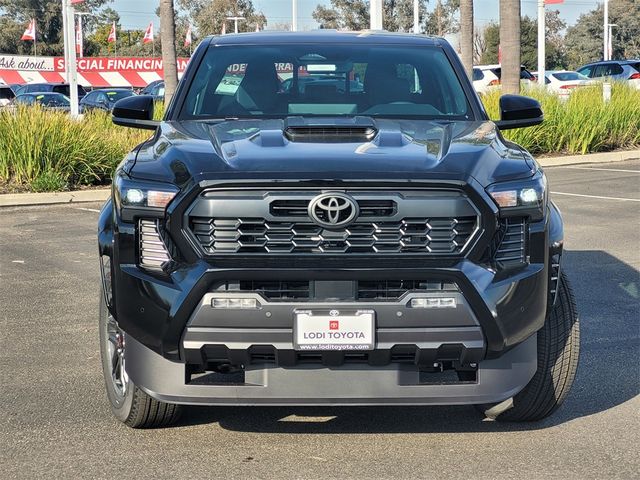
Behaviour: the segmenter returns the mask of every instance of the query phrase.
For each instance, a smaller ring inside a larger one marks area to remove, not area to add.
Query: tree
[[[501,81],[503,94],[518,94],[520,91],[521,37],[520,23],[521,19],[521,11],[520,0],[500,0],[500,35],[501,57]]]
[[[455,15],[460,6],[460,0],[437,0],[434,10],[427,16],[426,23],[426,31],[428,34],[435,35],[442,37],[448,34],[458,32],[459,26]]]
[[[566,23],[559,17],[559,11],[555,10],[546,11],[546,19],[545,21],[546,33],[545,63],[547,70],[565,68],[567,63],[563,37],[562,33],[566,27]],[[537,18],[535,19],[526,16],[521,19],[521,63],[529,69],[537,69],[537,56],[538,52],[537,37],[537,31],[538,25]]]
[[[32,17],[36,20],[36,25],[38,45],[38,53],[42,55],[61,55],[63,51],[62,26],[62,2],[58,0],[0,0],[0,29],[0,50],[4,53],[30,53],[32,48],[31,41],[28,45],[18,40]],[[87,0],[85,8],[94,12],[110,0]],[[9,38],[9,34],[13,36],[17,33],[17,41]]]
[[[474,39],[474,25],[473,4],[473,0],[461,0],[460,5],[460,40],[461,58],[466,71],[470,79],[473,75]]]
[[[365,30],[370,28],[369,0],[331,0],[331,6],[327,7],[320,5],[313,12],[313,18],[324,28],[328,28],[344,30]],[[419,0],[420,23],[422,31],[431,34],[443,36],[449,33],[456,33],[458,26],[455,15],[459,6],[459,0],[439,0],[432,12],[427,12],[427,0]],[[408,32],[413,31],[413,0],[385,0],[383,5],[384,9],[383,27],[387,30],[392,31]]]
[[[393,0],[383,2],[384,8],[383,27],[389,31],[410,32],[414,32],[414,9],[413,0]],[[426,6],[427,0],[419,0],[419,15],[422,25],[428,17],[428,14]],[[366,19],[370,20],[368,14]],[[366,28],[370,28],[368,24]]]
[[[565,38],[565,45],[568,65],[572,68],[578,68],[583,65],[603,58],[603,9],[601,5],[597,8],[580,16],[574,26],[568,28]],[[609,22],[619,26],[612,28],[612,43],[613,49],[612,58],[616,59],[635,58],[640,57],[640,3],[636,0],[611,0],[609,11]]]
[[[243,16],[245,20],[238,23],[238,28],[240,32],[248,32],[255,31],[257,26],[262,29],[266,26],[267,20],[264,14],[256,11],[251,0],[217,0],[213,2],[210,0],[178,0],[178,4],[184,11],[188,12],[194,23],[200,36],[204,36],[214,34],[220,34],[228,16]],[[227,32],[231,31],[229,23],[227,26]]]
[[[313,18],[320,24],[322,28],[331,29],[350,30],[355,31],[368,29],[370,27],[369,4],[366,0],[331,0],[331,7],[326,7],[319,5],[312,13]],[[389,14],[386,1],[384,6],[385,12],[383,21],[387,21]]]
[[[176,37],[175,12],[173,0],[160,0],[161,44],[165,86],[165,106],[168,107],[177,88],[178,78],[176,52]]]
[[[610,23],[618,24],[618,27],[614,27],[612,33],[612,48],[613,46],[612,58],[617,59],[621,59],[640,58],[640,1],[636,0],[612,0],[610,4]]]
[[[497,64],[499,60],[500,30],[499,24],[492,22],[487,24],[482,31],[483,49],[477,53],[480,57],[479,63],[484,64]]]

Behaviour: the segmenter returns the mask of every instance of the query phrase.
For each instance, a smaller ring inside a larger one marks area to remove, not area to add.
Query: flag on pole
[[[564,0],[544,0],[544,3],[547,4],[559,4],[564,3]]]
[[[84,3],[85,0],[72,0],[70,1],[71,5],[73,5],[83,3]]]
[[[76,54],[80,56],[82,56],[83,50],[83,34],[80,22],[79,21],[76,25]]]
[[[225,35],[226,33],[226,22],[223,22],[222,30],[221,31],[221,35]]]
[[[115,43],[117,40],[116,27],[116,23],[115,20],[112,24],[112,25],[107,41],[110,43]]]
[[[27,28],[23,34],[21,38],[21,40],[26,41],[35,41],[36,39],[36,24],[35,19],[32,19],[29,24]]]
[[[151,22],[145,32],[144,38],[143,39],[143,43],[145,44],[154,42],[153,22]]]
[[[184,45],[185,47],[193,45],[192,44],[192,29],[191,25],[189,25],[186,33]]]

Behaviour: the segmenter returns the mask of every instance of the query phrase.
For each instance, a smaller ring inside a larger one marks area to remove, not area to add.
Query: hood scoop
[[[290,117],[285,120],[284,131],[284,135],[290,142],[305,143],[359,143],[372,141],[376,136],[378,131],[371,119],[364,117],[356,117],[352,119],[343,119],[327,120],[329,119],[315,120],[307,119],[300,117]]]

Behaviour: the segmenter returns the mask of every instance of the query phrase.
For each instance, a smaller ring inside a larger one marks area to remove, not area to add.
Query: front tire
[[[181,406],[158,401],[152,398],[136,386],[126,373],[124,352],[125,348],[125,335],[107,308],[102,290],[100,296],[99,328],[101,357],[107,395],[112,410],[116,418],[128,426],[134,428],[153,428],[170,426],[180,418]]]
[[[534,376],[527,386],[513,398],[513,407],[498,415],[495,420],[512,422],[529,421],[538,421],[552,414],[562,403],[568,395],[576,374],[579,357],[580,329],[575,299],[567,277],[563,272],[559,280],[557,302],[548,315],[543,327],[537,334],[538,367]]]

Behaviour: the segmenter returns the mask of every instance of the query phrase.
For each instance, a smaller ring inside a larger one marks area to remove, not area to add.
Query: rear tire
[[[124,333],[119,327],[115,319],[107,309],[103,293],[100,290],[100,311],[99,324],[101,359],[107,394],[112,410],[116,418],[128,426],[134,428],[149,428],[166,427],[172,425],[179,419],[181,412],[181,406],[158,401],[152,398],[136,386],[126,373],[124,355],[125,344]]]
[[[515,422],[540,420],[552,414],[562,403],[568,395],[576,374],[579,357],[580,329],[575,299],[566,275],[562,273],[559,281],[557,302],[548,315],[543,327],[537,334],[537,345],[538,367],[534,376],[527,386],[513,398],[513,407],[498,415],[495,420]]]

